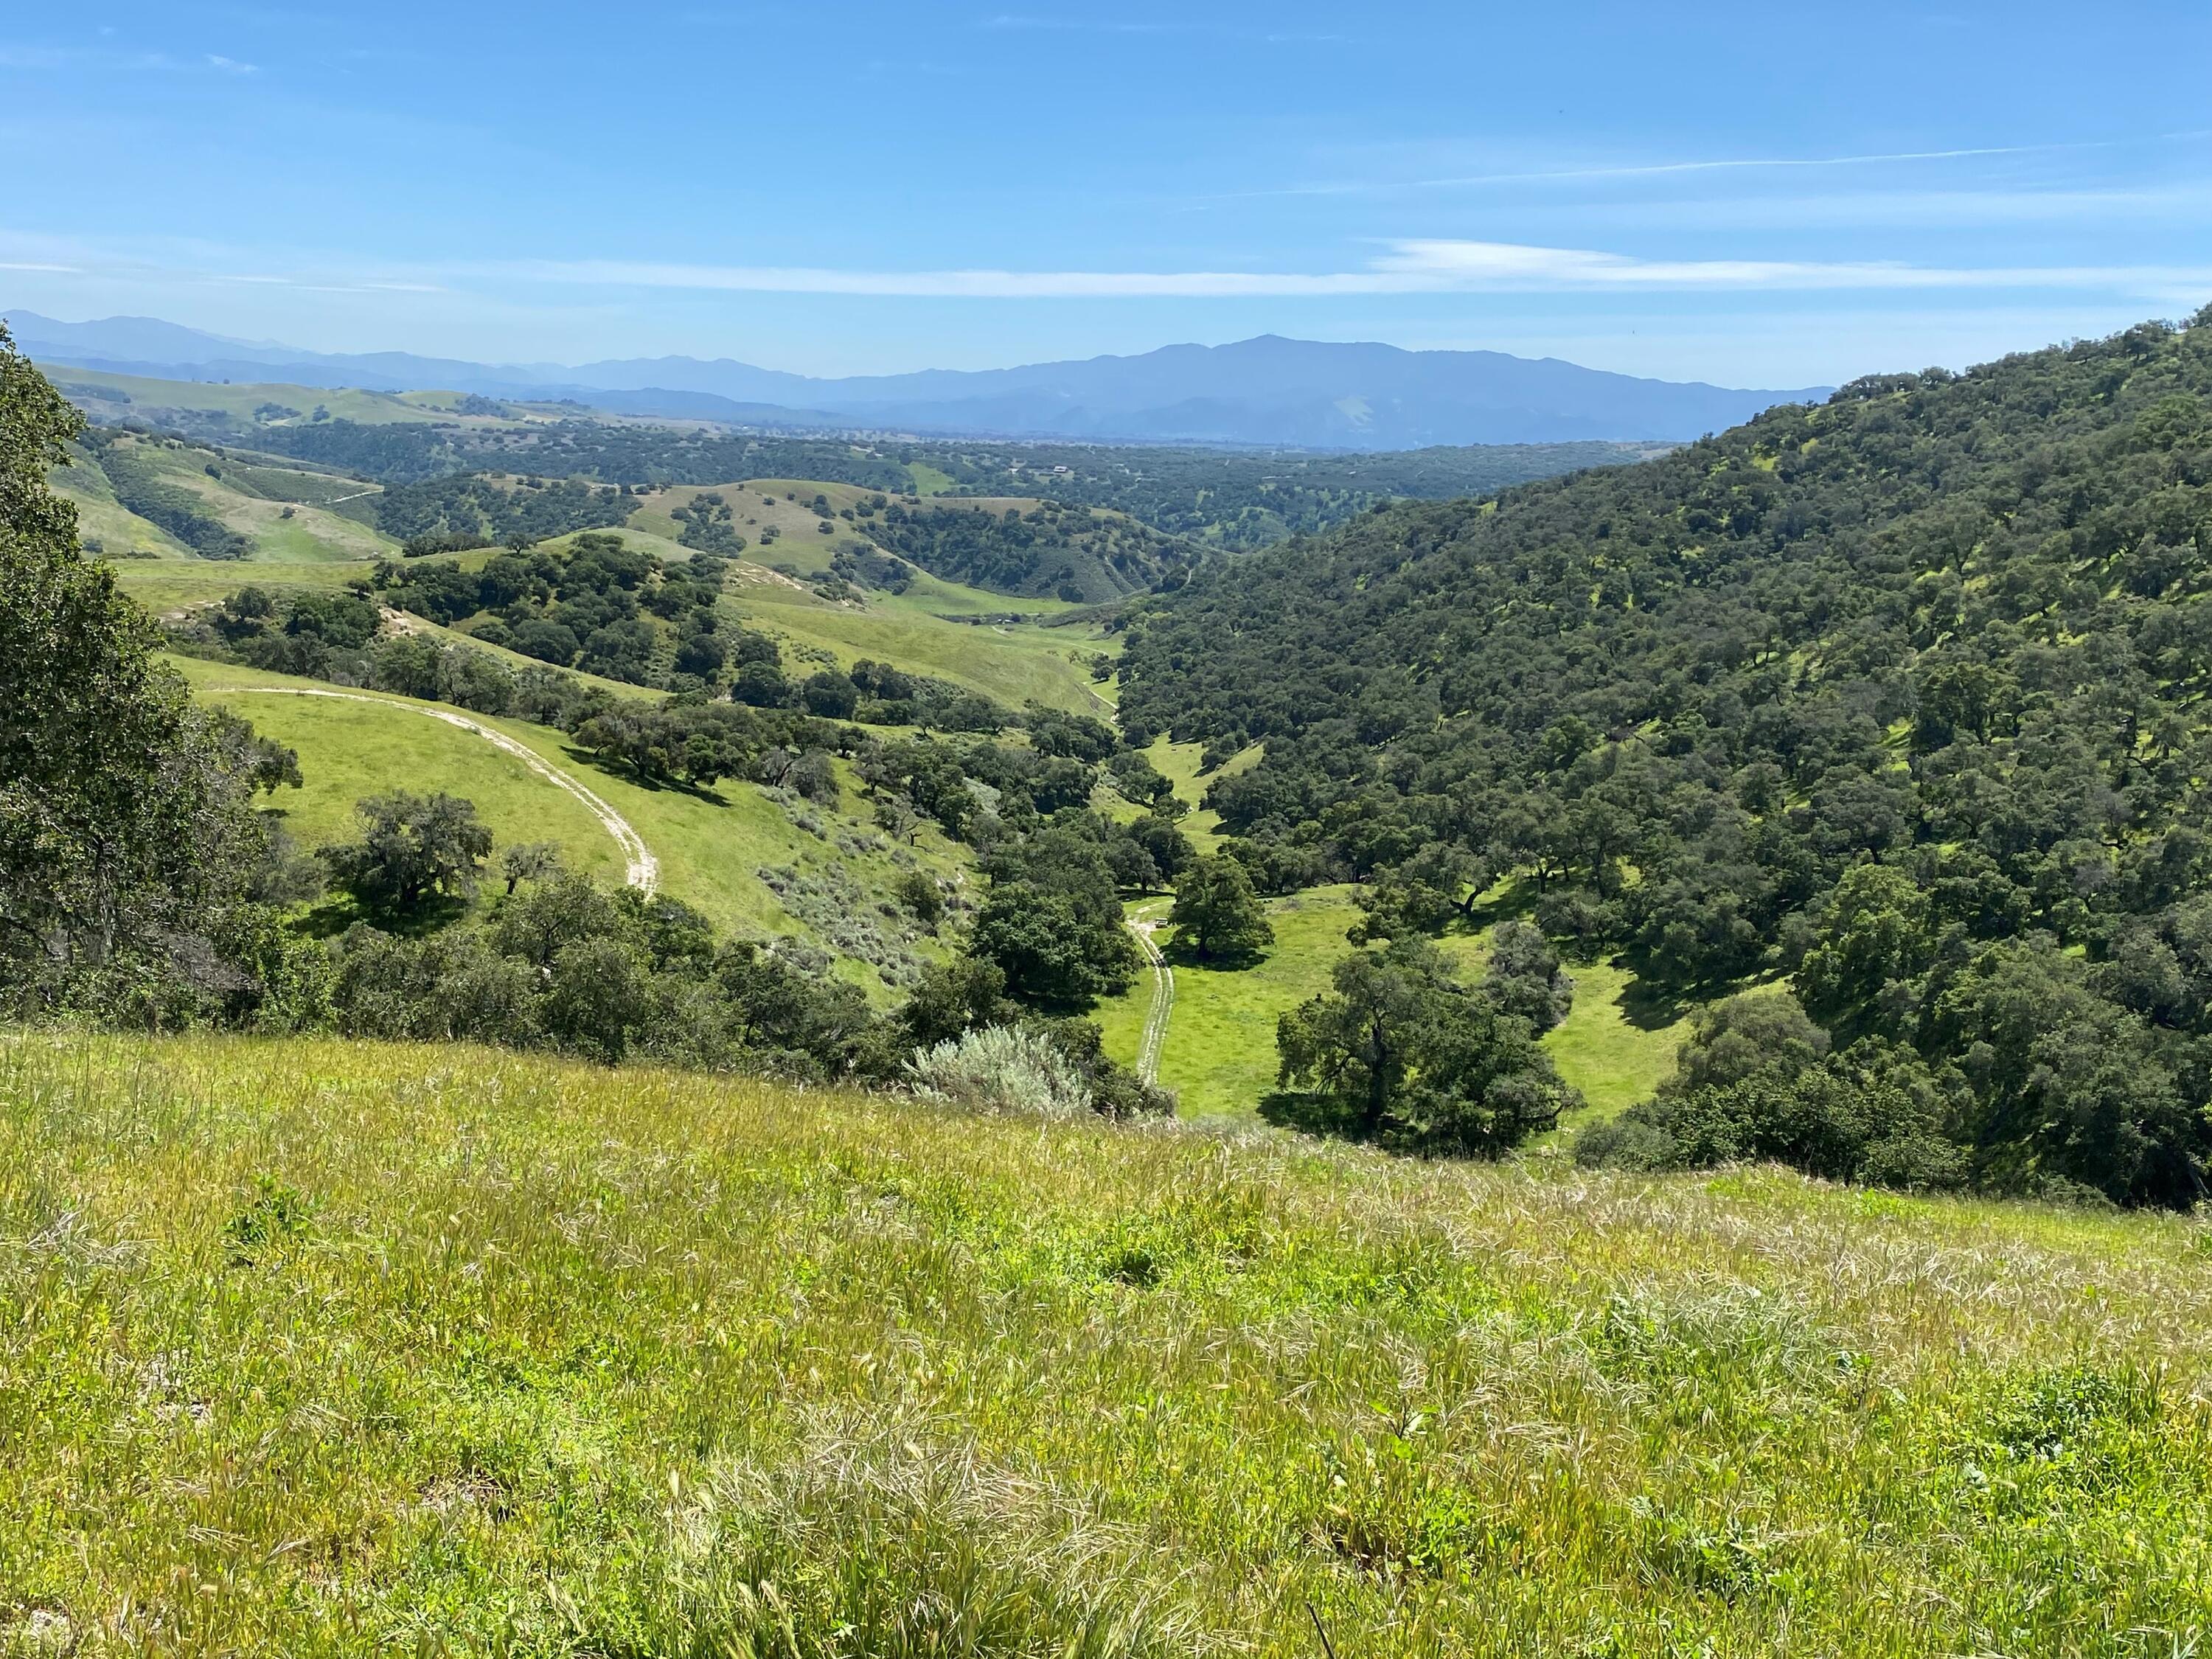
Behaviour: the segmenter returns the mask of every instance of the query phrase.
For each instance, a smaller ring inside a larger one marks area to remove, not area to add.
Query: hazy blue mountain
[[[1449,444],[1686,439],[1729,427],[1777,403],[1824,398],[1828,389],[1744,390],[1644,379],[1490,351],[1410,351],[1379,343],[1332,343],[1264,337],[1219,347],[1176,345],[1146,353],[981,371],[936,370],[830,380],[687,356],[596,362],[579,366],[485,364],[398,353],[331,354],[226,338],[151,319],[118,318],[71,325],[17,311],[5,317],[24,349],[44,360],[160,377],[206,380],[275,379],[317,386],[356,386],[383,392],[435,387],[512,398],[573,398],[629,414],[805,426],[830,422],[945,433],[1380,449]]]

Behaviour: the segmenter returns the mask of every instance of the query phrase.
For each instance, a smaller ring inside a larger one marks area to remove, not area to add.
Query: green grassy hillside
[[[83,536],[104,556],[118,560],[197,558],[214,563],[352,562],[388,555],[398,544],[374,527],[374,503],[380,488],[319,469],[288,465],[180,441],[131,434],[98,433],[71,450],[71,465],[52,471],[51,484],[77,504]]]
[[[173,659],[204,701],[225,706],[252,721],[258,732],[296,750],[302,757],[304,787],[278,791],[270,804],[285,829],[311,848],[334,844],[357,835],[353,810],[357,799],[395,787],[465,796],[475,802],[499,846],[547,840],[559,844],[565,861],[612,884],[622,881],[626,866],[616,842],[580,803],[477,734],[427,716],[410,700],[372,693],[325,696],[334,688],[229,665]]]
[[[802,653],[817,653],[846,668],[862,658],[890,662],[903,670],[963,685],[1015,708],[1031,699],[1072,713],[1106,713],[1090,677],[1088,660],[1100,652],[1112,653],[1116,643],[1095,626],[1048,627],[1042,624],[950,621],[900,599],[872,594],[860,605],[830,603],[773,580],[750,580],[740,568],[732,604],[746,622],[782,639]]]
[[[521,743],[544,763],[581,782],[632,827],[658,861],[660,890],[702,910],[721,929],[750,936],[792,934],[836,955],[836,973],[883,999],[892,990],[881,969],[939,955],[939,941],[918,935],[890,895],[909,860],[952,882],[963,879],[963,854],[928,830],[915,849],[894,849],[876,830],[850,779],[837,808],[785,805],[754,784],[728,780],[709,791],[649,787],[574,748],[564,733],[515,720],[446,709]],[[616,841],[575,799],[480,737],[425,714],[446,707],[379,693],[352,694],[364,701],[302,695],[336,688],[227,664],[173,659],[203,699],[229,707],[300,754],[305,788],[280,791],[272,801],[289,829],[310,848],[349,838],[355,801],[395,788],[453,793],[475,801],[500,844],[557,840],[572,862],[614,883],[623,879],[626,861]]]
[[[39,1036],[0,1046],[0,1640],[16,1652],[1155,1656],[1313,1656],[1317,1620],[1340,1656],[2159,1654],[2187,1651],[2212,1588],[2211,1252],[2201,1222],[1878,1196],[1759,1170],[1698,1180],[1406,1163],[1285,1138],[994,1121],[883,1098],[441,1049],[301,1041]]]
[[[1071,712],[1103,713],[1106,700],[1091,677],[1091,659],[1118,650],[1118,641],[1094,624],[1050,626],[982,620],[1006,611],[1003,597],[926,577],[904,596],[872,592],[843,602],[826,599],[805,585],[747,559],[732,563],[727,604],[733,618],[778,637],[803,660],[850,665],[865,658],[889,663],[911,673],[944,679],[1018,708],[1030,699]],[[123,589],[156,613],[171,614],[217,601],[249,583],[271,591],[340,587],[368,574],[374,560],[211,560],[193,556],[152,526],[133,520],[134,532],[163,542],[160,557],[113,559]],[[678,561],[689,550],[649,533],[629,529],[617,532],[627,545]],[[1022,601],[1020,610],[1042,618],[1070,609],[1053,601]],[[99,539],[104,519],[77,496],[86,534]],[[481,642],[471,642],[517,665],[526,659]],[[481,563],[487,552],[455,556],[464,568]],[[560,551],[574,538],[564,536],[545,544]],[[638,687],[614,687],[634,696]],[[423,622],[425,631],[446,632]]]
[[[1277,1082],[1276,1022],[1280,1014],[1328,988],[1331,968],[1350,948],[1346,931],[1362,917],[1349,886],[1339,884],[1266,902],[1276,945],[1258,964],[1233,969],[1176,962],[1173,1008],[1160,1055],[1158,1082],[1177,1091],[1183,1116],[1249,1119]],[[1577,990],[1570,1016],[1544,1040],[1562,1077],[1583,1093],[1588,1107],[1561,1128],[1613,1114],[1645,1097],[1672,1072],[1688,1018],[1675,1009],[1655,1015],[1634,974],[1612,960],[1571,964]],[[1202,745],[1161,738],[1145,752],[1191,810],[1179,825],[1201,854],[1218,850],[1218,815],[1194,805],[1214,777],[1239,775],[1260,762],[1262,750],[1255,744],[1201,779]],[[1102,1004],[1097,1013],[1110,1054],[1124,1064],[1134,1064],[1155,990],[1146,975],[1128,991]],[[1441,942],[1471,978],[1479,977],[1487,954],[1486,930],[1449,935]],[[1158,897],[1130,907],[1133,918],[1164,923],[1172,902]],[[1102,805],[1118,818],[1133,817],[1137,809],[1102,791]],[[1158,938],[1164,948],[1173,936],[1163,926]]]
[[[904,594],[856,588],[842,598],[830,597],[801,577],[827,573],[827,566],[793,576],[757,561],[755,551],[731,562],[724,606],[732,620],[777,638],[787,649],[793,665],[850,665],[868,659],[974,690],[1016,709],[1031,699],[1069,712],[1103,713],[1106,702],[1090,675],[1092,658],[1118,650],[1118,641],[1093,621],[1047,624],[1074,608],[1054,601],[1011,601],[1001,596],[921,575]],[[680,564],[690,550],[653,532],[628,526],[613,532],[626,547]],[[160,592],[162,578],[131,574],[125,578],[137,588]],[[566,551],[576,538],[563,535],[543,544],[550,551]],[[465,567],[486,556],[479,553],[459,556]],[[1011,613],[1037,620],[1000,621]]]

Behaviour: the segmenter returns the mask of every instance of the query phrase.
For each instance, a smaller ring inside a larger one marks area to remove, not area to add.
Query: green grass
[[[1669,1179],[1418,1164],[1279,1136],[998,1122],[894,1101],[454,1049],[301,1041],[39,1036],[0,1041],[0,1645],[15,1653],[927,1656],[1316,1656],[1316,1617],[1342,1656],[2168,1655],[2194,1651],[2212,1592],[2212,1255],[2202,1223],[1877,1196],[1764,1170]]]
[[[407,699],[365,702],[291,694],[309,683],[191,659],[176,660],[206,701],[220,702],[251,720],[258,732],[296,750],[301,757],[304,787],[279,790],[269,801],[284,827],[307,848],[331,845],[356,837],[355,803],[363,797],[400,787],[418,793],[447,793],[471,799],[500,846],[541,840],[559,842],[567,862],[612,884],[623,878],[624,860],[614,841],[582,804],[476,734],[422,716]]]
[[[1170,780],[1178,798],[1192,809],[1179,825],[1200,853],[1214,853],[1222,841],[1218,814],[1200,805],[1207,790],[1218,778],[1236,775],[1257,764],[1263,756],[1263,745],[1250,745],[1212,772],[1200,775],[1205,745],[1196,743],[1177,743],[1161,736],[1145,752],[1155,769]]]
[[[818,836],[757,785],[731,779],[706,792],[644,786],[626,771],[601,769],[558,732],[517,720],[456,711],[529,747],[541,760],[580,781],[633,826],[659,860],[661,890],[700,908],[721,929],[749,936],[791,933],[835,952],[836,973],[886,1002],[893,989],[858,951],[839,947],[835,927],[848,917],[890,939],[903,931],[902,915],[880,913],[909,862],[955,882],[965,879],[966,854],[931,830],[915,850],[893,848],[877,831],[848,773],[840,805],[811,810]],[[354,801],[400,787],[420,793],[440,788],[476,801],[501,842],[559,839],[579,865],[618,882],[624,866],[612,838],[572,797],[483,739],[417,712],[435,706],[390,696],[373,704],[269,693],[274,688],[331,690],[317,683],[185,658],[174,664],[205,698],[233,707],[264,732],[298,749],[307,787],[280,792],[274,803],[295,834],[310,847],[346,837]],[[820,891],[805,902],[781,899],[759,873],[786,869],[820,890],[850,884],[849,902]],[[909,940],[912,956],[926,961],[944,954],[937,939]]]
[[[1276,1082],[1275,1027],[1279,1014],[1328,988],[1330,971],[1350,947],[1345,933],[1361,916],[1349,885],[1316,889],[1266,903],[1277,939],[1272,951],[1255,967],[1229,969],[1177,963],[1172,1019],[1162,1049],[1159,1082],[1178,1091],[1184,1116],[1250,1119]],[[1562,1132],[1613,1114],[1649,1096],[1672,1071],[1688,1018],[1652,1027],[1638,1022],[1632,974],[1609,963],[1569,965],[1577,988],[1570,1015],[1543,1040],[1562,1077],[1583,1092],[1588,1106],[1561,1122]],[[1102,1003],[1095,1012],[1112,1056],[1126,1064],[1134,1060],[1152,988],[1148,975],[1124,995]],[[1480,978],[1487,956],[1486,933],[1452,933],[1437,942],[1469,983]],[[1131,914],[1166,915],[1167,900],[1150,900],[1131,906]],[[1156,765],[1177,756],[1151,750]],[[1163,930],[1158,938],[1166,949],[1173,934]]]
[[[196,448],[176,450],[138,442],[131,447],[139,465],[200,499],[199,511],[246,539],[252,550],[249,562],[282,562],[368,561],[398,551],[397,541],[355,520],[306,502],[271,499],[231,487],[225,477],[207,474],[207,451]],[[259,478],[271,489],[281,488],[285,469],[215,461],[219,471]],[[301,493],[323,497],[331,494],[323,474],[296,474],[307,486]]]
[[[1075,609],[1056,599],[1013,599],[920,573],[906,595],[870,592],[861,606],[830,603],[755,561],[778,560],[793,545],[812,561],[799,567],[811,574],[828,570],[828,552],[793,536],[751,552],[734,566],[729,607],[734,615],[780,637],[793,648],[793,670],[811,672],[803,653],[818,653],[846,667],[865,657],[959,684],[1018,708],[1030,699],[1069,711],[1105,714],[1111,708],[1090,679],[1090,658],[1119,651],[1119,641],[1092,626],[986,623],[946,620],[1014,612],[1043,617]],[[281,503],[241,496],[195,470],[184,469],[173,479],[203,496],[209,511],[256,542],[251,561],[211,561],[194,556],[153,526],[100,496],[95,474],[77,491],[86,530],[119,556],[140,549],[162,556],[112,559],[123,589],[157,612],[172,613],[217,600],[250,583],[274,591],[338,587],[361,576],[395,544],[350,520],[304,504],[283,520]],[[688,559],[665,509],[701,492],[687,488],[661,492],[617,532],[627,545],[671,561]],[[783,483],[774,487],[779,507],[813,525],[812,512],[783,501],[783,489],[857,499],[866,493],[843,486]],[[766,484],[721,487],[734,503],[749,489],[757,510]],[[57,483],[74,486],[76,469],[58,472]],[[516,666],[526,659],[478,644]],[[562,536],[544,544],[557,552],[574,539]],[[486,550],[459,557],[464,565],[491,556]]]
[[[52,469],[47,477],[52,486],[76,507],[79,532],[88,547],[96,544],[101,556],[120,562],[175,561],[196,558],[194,552],[156,526],[121,506],[105,477],[87,465],[81,463],[69,467]]]
[[[1267,957],[1253,967],[1225,970],[1174,961],[1176,1002],[1160,1057],[1159,1082],[1178,1092],[1182,1115],[1193,1118],[1252,1116],[1261,1097],[1275,1089],[1277,1016],[1327,988],[1333,963],[1349,949],[1344,932],[1359,915],[1348,887],[1332,887],[1267,902],[1277,942]],[[1106,1035],[1108,1052],[1125,1064],[1133,1061],[1152,988],[1147,975],[1127,994],[1101,1005],[1096,1016]],[[1164,949],[1170,947],[1173,933],[1164,930],[1158,936]]]
[[[354,575],[366,574],[367,565],[318,560],[296,562],[266,562],[257,561],[215,561],[188,556],[172,559],[112,562],[120,590],[160,614],[216,602],[250,584],[270,592],[341,588]]]
[[[1030,699],[1068,711],[1103,714],[1105,708],[1092,689],[1086,659],[1098,652],[1119,647],[1094,627],[951,623],[891,596],[873,595],[866,610],[830,605],[779,584],[742,586],[727,602],[749,625],[770,632],[799,649],[824,653],[844,668],[864,658],[889,662],[909,672],[948,680],[1018,708]],[[1019,603],[1024,611],[1041,606],[992,598],[1002,606]]]
[[[258,567],[264,563],[366,562],[397,550],[397,542],[356,520],[319,504],[374,488],[322,473],[224,460],[210,463],[205,448],[173,450],[158,444],[132,441],[128,443],[133,463],[194,498],[193,509],[246,539],[251,550],[243,561],[206,561],[160,527],[124,507],[100,469],[88,458],[49,471],[50,483],[77,505],[81,534],[99,543],[104,555],[122,562],[152,560]],[[211,477],[204,469],[216,464],[222,476]]]
[[[1625,1000],[1633,989],[1633,975],[1610,963],[1567,964],[1577,988],[1568,1018],[1546,1037],[1546,1044],[1562,1078],[1583,1093],[1588,1109],[1562,1122],[1564,1130],[1612,1115],[1650,1097],[1657,1085],[1674,1072],[1677,1051],[1688,1033],[1687,1016],[1656,1026],[1638,1024]]]

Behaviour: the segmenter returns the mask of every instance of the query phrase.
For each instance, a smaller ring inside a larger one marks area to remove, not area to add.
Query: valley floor
[[[1174,1000],[1161,1036],[1154,1039],[1160,1084],[1178,1092],[1180,1113],[1186,1117],[1250,1119],[1276,1085],[1278,1018],[1300,1003],[1328,989],[1334,964],[1351,950],[1345,931],[1362,918],[1349,885],[1314,889],[1265,902],[1276,942],[1256,963],[1224,968],[1174,959]],[[1645,1098],[1673,1072],[1687,1019],[1632,1012],[1633,975],[1607,962],[1570,964],[1577,988],[1571,1014],[1544,1042],[1563,1078],[1582,1092],[1588,1105],[1562,1128],[1613,1114]],[[1095,1012],[1113,1058],[1135,1065],[1157,1021],[1155,980],[1148,971],[1128,992],[1100,1004]],[[1487,931],[1447,935],[1440,943],[1471,982],[1480,979],[1488,954]],[[1163,924],[1172,902],[1163,897],[1138,901],[1130,907],[1133,917]],[[1164,945],[1174,937],[1164,926],[1154,936]]]
[[[1425,1165],[1261,1132],[994,1122],[895,1100],[446,1048],[240,1038],[128,1039],[33,1034],[0,1038],[0,1651],[813,1655],[1313,1654],[1318,1619],[1340,1656],[2190,1652],[2212,1615],[2212,1236],[2198,1220],[1900,1199],[1757,1170],[1654,1182],[1528,1165]]]

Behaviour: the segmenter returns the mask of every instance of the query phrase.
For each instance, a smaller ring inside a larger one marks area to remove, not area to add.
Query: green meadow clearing
[[[1361,915],[1348,886],[1318,888],[1266,903],[1277,942],[1255,964],[1234,968],[1210,967],[1172,957],[1176,988],[1171,1019],[1161,1054],[1159,1082],[1179,1093],[1179,1111],[1187,1117],[1249,1117],[1276,1084],[1275,1025],[1280,1014],[1328,988],[1334,964],[1352,949],[1345,933]],[[1583,1092],[1588,1105],[1562,1128],[1614,1113],[1644,1098],[1674,1070],[1677,1050],[1687,1030],[1686,1018],[1650,1024],[1632,1011],[1633,976],[1609,962],[1568,964],[1577,985],[1572,1011],[1544,1042],[1563,1078]],[[1101,1004],[1097,1012],[1109,1054],[1125,1063],[1133,1062],[1153,991],[1147,975],[1127,993]],[[1487,954],[1486,934],[1449,934],[1439,943],[1461,963],[1469,981],[1479,979]],[[1131,906],[1132,915],[1164,921],[1170,901],[1158,898]],[[1164,927],[1157,937],[1166,949],[1173,934]]]
[[[2200,1221],[1878,1196],[1764,1170],[1654,1180],[1529,1166],[1425,1165],[1271,1133],[990,1121],[906,1101],[453,1049],[296,1040],[35,1036],[0,1042],[0,1649],[14,1653],[954,1656],[1316,1655],[1320,1625],[1338,1655],[2158,1655],[2195,1652],[2212,1611],[2212,1243]]]
[[[746,582],[740,567],[735,596],[725,601],[747,624],[775,635],[803,659],[833,660],[843,669],[865,658],[893,664],[903,671],[951,682],[1017,708],[1033,700],[1052,708],[1104,716],[1110,712],[1092,685],[1087,664],[1093,654],[1118,650],[1118,643],[1091,625],[1048,626],[1039,623],[998,623],[946,619],[956,615],[975,615],[986,600],[1000,609],[1017,605],[1025,612],[1038,607],[970,589],[963,592],[981,597],[940,613],[928,610],[927,598],[871,593],[865,606],[832,604],[781,585]]]

